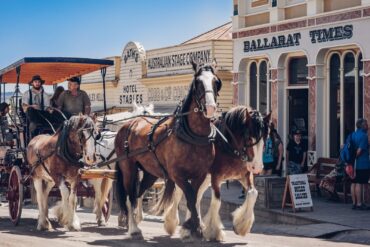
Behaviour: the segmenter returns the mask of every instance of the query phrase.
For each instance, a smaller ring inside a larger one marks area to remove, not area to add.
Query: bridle
[[[255,140],[254,142],[250,143],[247,142],[251,139],[248,131],[245,131],[243,137],[244,144],[240,149],[236,148],[238,145],[237,139],[233,133],[227,125],[224,118],[220,119],[220,124],[222,129],[226,130],[226,131],[230,137],[232,143],[230,144],[228,140],[222,133],[222,131],[218,130],[216,126],[216,130],[220,135],[226,145],[226,149],[235,156],[244,162],[250,161],[248,162],[250,162],[254,159],[248,154],[247,150],[252,147],[258,144],[263,137],[263,120],[262,123],[261,121],[262,125],[257,127],[259,127],[259,134]],[[252,119],[257,117],[261,117],[258,111],[252,111],[248,113],[250,115]],[[257,119],[258,122],[261,119]]]
[[[215,102],[217,102],[218,91],[216,87],[216,90],[205,90],[200,94],[196,93],[198,92],[196,87],[197,79],[194,79],[192,83],[192,93],[194,94],[194,98],[197,105],[197,108],[193,110],[196,112],[198,112],[198,111],[204,114],[205,114],[206,110],[206,108],[205,95],[208,93],[212,93],[214,97]],[[216,82],[214,83],[221,83],[220,79],[215,75],[213,74],[215,77]],[[211,69],[212,73],[214,72]]]

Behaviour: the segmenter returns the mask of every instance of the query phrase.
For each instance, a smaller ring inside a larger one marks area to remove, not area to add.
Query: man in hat
[[[91,111],[91,103],[89,98],[86,92],[80,89],[80,82],[81,84],[80,78],[76,77],[71,77],[73,78],[68,79],[68,90],[64,91],[59,97],[58,102],[59,109],[63,111],[68,118],[74,115],[82,114],[89,115]]]
[[[31,89],[25,92],[22,97],[22,104],[23,110],[28,118],[30,122],[29,128],[32,136],[37,135],[38,126],[45,126],[49,123],[44,119],[48,119],[50,122],[51,114],[47,110],[50,106],[50,97],[44,90],[42,85],[46,82],[42,79],[40,75],[34,75],[29,83],[31,87]]]
[[[0,122],[1,140],[1,144],[4,145],[11,146],[11,148],[14,144],[13,136],[13,132],[12,129],[10,129],[8,121],[7,115],[9,112],[9,104],[5,103],[7,102],[3,102],[1,103],[0,104]]]
[[[289,175],[299,174],[302,173],[306,160],[307,150],[307,146],[302,141],[302,137],[301,132],[298,128],[293,131],[293,139],[290,140],[287,147],[286,152],[286,158],[288,174]]]

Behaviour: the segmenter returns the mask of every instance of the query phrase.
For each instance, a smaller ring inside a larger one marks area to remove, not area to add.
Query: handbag
[[[347,163],[345,169],[346,174],[352,179],[354,179],[356,175],[355,172],[355,170],[353,164],[351,164]]]

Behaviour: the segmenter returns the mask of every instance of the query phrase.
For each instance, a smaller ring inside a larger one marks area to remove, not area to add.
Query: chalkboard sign
[[[301,208],[311,208],[312,211],[313,209],[313,204],[311,195],[309,187],[308,178],[306,174],[300,174],[296,175],[290,175],[287,177],[285,189],[283,199],[282,207],[283,211],[286,206],[292,206],[294,213],[296,209]]]

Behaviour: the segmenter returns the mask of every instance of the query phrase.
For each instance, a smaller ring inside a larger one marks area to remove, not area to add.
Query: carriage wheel
[[[102,211],[105,221],[105,222],[109,222],[108,221],[110,217],[113,204],[113,190],[112,188],[109,192],[105,202],[103,206]]]
[[[22,177],[21,176],[21,172],[19,167],[18,166],[14,166],[10,172],[8,188],[8,192],[9,212],[10,218],[13,223],[15,226],[19,223],[21,215],[23,202],[23,192],[24,190],[23,185],[21,182]]]

